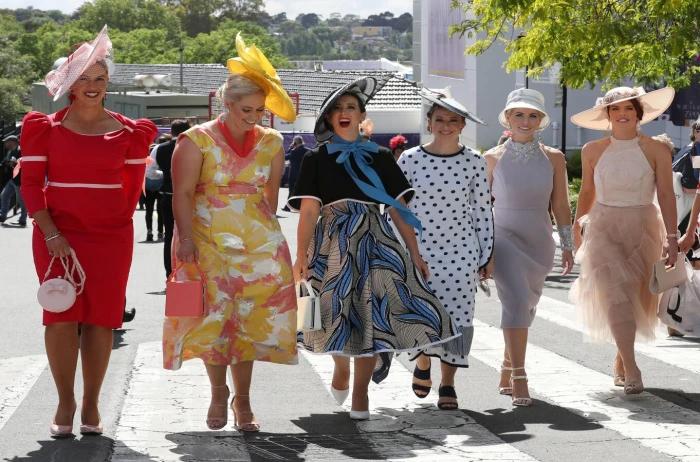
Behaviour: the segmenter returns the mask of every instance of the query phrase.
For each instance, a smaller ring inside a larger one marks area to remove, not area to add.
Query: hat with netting
[[[53,100],[56,101],[62,96],[69,91],[70,88],[87,69],[99,61],[105,61],[109,75],[113,72],[113,64],[111,58],[112,44],[107,34],[107,27],[106,24],[93,41],[83,43],[66,59],[62,61],[58,67],[47,74],[44,81],[50,94],[54,96]]]

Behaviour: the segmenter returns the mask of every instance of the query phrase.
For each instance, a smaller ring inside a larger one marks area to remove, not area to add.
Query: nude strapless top
[[[655,174],[639,145],[639,138],[628,140],[620,140],[610,137],[610,144],[605,150],[596,164],[594,174],[594,181],[596,193],[596,201],[604,205],[621,207],[640,206],[651,204],[655,196],[656,185]]]

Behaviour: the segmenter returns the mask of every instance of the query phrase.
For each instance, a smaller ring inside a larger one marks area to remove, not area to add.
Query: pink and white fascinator
[[[108,69],[108,74],[112,74],[114,69],[113,62],[111,58],[112,48],[112,43],[107,34],[107,25],[105,25],[97,36],[93,41],[83,43],[55,69],[49,72],[46,76],[44,80],[50,94],[54,96],[53,100],[56,101],[65,94],[83,73],[91,66],[100,61],[106,61]]]

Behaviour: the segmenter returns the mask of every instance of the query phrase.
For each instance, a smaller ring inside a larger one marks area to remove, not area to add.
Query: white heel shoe
[[[348,388],[344,390],[339,390],[335,389],[331,384],[330,390],[332,395],[336,401],[338,405],[342,405],[345,401],[349,395],[349,388]]]
[[[369,410],[365,411],[358,411],[350,410],[349,415],[350,419],[355,420],[369,420],[370,416],[370,414]]]

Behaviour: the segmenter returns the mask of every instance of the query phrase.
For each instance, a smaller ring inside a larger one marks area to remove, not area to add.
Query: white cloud
[[[266,0],[266,10],[271,14],[286,12],[289,19],[293,19],[300,14],[313,12],[326,18],[332,13],[337,12],[343,14],[355,14],[365,17],[371,14],[377,14],[389,10],[397,16],[406,12],[412,13],[413,0],[383,0],[379,1],[373,0],[346,0],[339,2],[324,0],[307,0],[303,1],[293,0]],[[0,0],[0,8],[6,8],[11,9],[31,7],[43,10],[59,9],[65,13],[72,13],[86,0],[64,0],[59,3],[54,0]]]
[[[86,1],[84,0],[63,0],[59,3],[54,0],[0,0],[0,8],[14,9],[21,8],[26,8],[30,6],[36,9],[45,10],[55,10],[57,9],[66,13],[72,13],[81,5]]]
[[[406,12],[412,13],[413,4],[413,0],[383,0],[379,2],[375,0],[346,0],[339,2],[324,0],[307,0],[300,2],[297,0],[266,0],[266,10],[271,14],[277,14],[282,12],[286,12],[288,18],[293,19],[302,13],[309,13],[313,12],[326,18],[332,13],[337,12],[343,15],[348,14],[356,14],[362,17],[366,17],[370,15],[390,11],[397,16]]]

